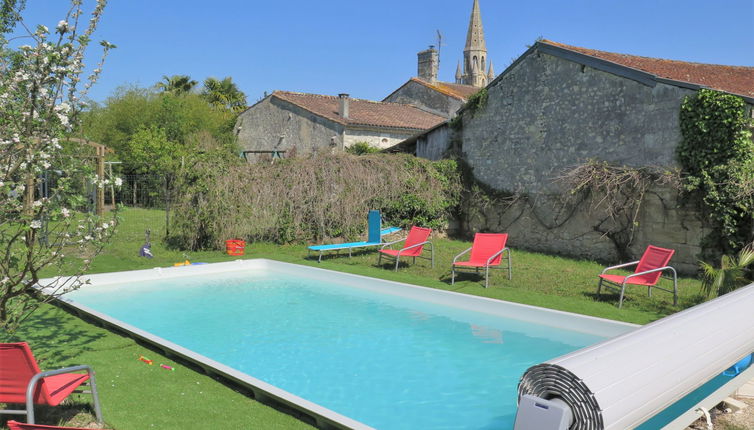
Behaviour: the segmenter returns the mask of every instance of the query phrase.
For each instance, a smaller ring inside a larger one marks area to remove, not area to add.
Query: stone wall
[[[509,200],[482,205],[471,202],[463,208],[463,216],[455,224],[461,234],[470,236],[476,231],[509,232],[509,243],[512,248],[590,259],[606,263],[622,262],[617,247],[603,232],[608,229],[617,227],[606,220],[607,214],[598,204],[602,196],[597,196],[584,200],[568,196],[539,194],[526,196],[517,196]],[[694,210],[680,205],[677,190],[660,187],[650,191],[646,196],[639,213],[631,244],[628,250],[631,260],[638,260],[648,244],[675,249],[676,253],[671,262],[679,273],[694,274],[698,268],[699,240],[708,233]]]
[[[445,155],[450,146],[450,139],[452,135],[450,127],[446,123],[418,137],[416,144],[416,156],[435,161],[442,159]]]
[[[453,116],[459,108],[463,105],[463,101],[457,98],[442,93],[418,82],[411,80],[382,101],[386,102],[411,104],[431,113],[449,118]]]
[[[462,135],[463,152],[476,177],[495,188],[509,190],[523,189],[529,192],[544,192],[559,191],[552,181],[566,169],[580,164],[590,158],[597,158],[617,165],[638,166],[675,166],[675,149],[680,139],[678,112],[682,99],[693,91],[660,83],[653,87],[625,78],[542,53],[531,53],[489,87],[487,106],[472,115],[464,115]]]
[[[395,129],[394,131],[388,132],[383,129],[382,130],[369,128],[357,128],[349,126],[345,132],[344,145],[347,148],[358,142],[366,142],[371,146],[383,149],[394,145],[416,134],[419,130],[401,130]]]
[[[285,150],[291,152],[295,149],[295,153],[309,153],[322,148],[335,148],[342,149],[344,129],[342,125],[315,115],[310,112],[272,96],[269,96],[240,114],[236,122],[238,141],[241,150]]]
[[[569,194],[567,188],[557,177],[592,158],[615,164],[635,167],[656,166],[670,169],[676,166],[675,150],[681,138],[678,115],[682,98],[694,91],[660,83],[654,87],[543,53],[533,52],[522,59],[489,87],[487,104],[476,112],[464,112],[460,151],[478,180],[494,189],[518,196],[518,200],[482,208],[471,202],[465,218],[459,226],[466,235],[478,231],[504,231],[510,233],[510,246],[612,262],[619,261],[616,245],[599,228],[595,228],[604,217],[594,201],[564,203]],[[648,243],[677,250],[672,262],[682,273],[696,272],[700,241],[707,233],[695,211],[680,206],[676,189],[660,188],[648,193],[642,207],[629,251],[637,260]]]

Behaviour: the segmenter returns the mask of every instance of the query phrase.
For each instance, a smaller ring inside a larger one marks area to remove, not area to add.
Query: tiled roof
[[[422,130],[428,129],[445,120],[445,118],[432,114],[410,105],[394,103],[379,102],[353,98],[349,98],[349,118],[342,118],[339,113],[339,97],[304,93],[281,91],[275,91],[271,95],[288,102],[322,117],[344,125],[361,125],[381,127],[413,129]]]
[[[417,77],[413,77],[411,80],[419,83],[442,93],[465,101],[473,94],[479,91],[481,89],[470,85],[458,84],[437,81],[434,84]]]
[[[601,59],[627,67],[640,70],[654,75],[658,77],[676,81],[686,82],[730,93],[754,97],[754,67],[719,65],[687,62],[630,55],[602,51],[572,46],[547,40],[543,40],[539,42],[589,56]]]

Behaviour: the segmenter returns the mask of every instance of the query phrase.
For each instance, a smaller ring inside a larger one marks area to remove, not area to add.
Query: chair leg
[[[378,266],[381,265],[382,253],[378,251]]]
[[[648,286],[647,289],[648,287],[648,297],[652,297],[652,286]]]
[[[596,294],[599,296],[601,294],[601,290],[603,279],[604,278],[599,278],[598,286]]]
[[[397,272],[399,265],[399,258],[400,257],[396,256],[395,261],[396,259],[395,268],[394,270]]]
[[[674,303],[673,301],[674,306],[677,306],[677,301],[678,296],[677,289],[677,278],[675,273],[674,272],[673,283],[674,289],[673,293]]]
[[[620,295],[619,304],[618,308],[620,309],[622,307],[622,303],[624,298],[625,286],[626,285],[624,281],[621,286],[621,291]]]
[[[488,288],[489,270],[489,266],[485,266],[485,288]]]
[[[508,279],[511,280],[512,278],[512,272],[511,255],[510,251],[509,249],[507,257],[508,259]]]
[[[452,272],[451,285],[454,285],[455,272],[454,265],[452,268]]]
[[[94,371],[89,373],[90,377],[89,383],[90,381],[91,392],[93,399],[93,403],[95,415],[97,422],[101,424],[103,423],[103,420],[100,403],[97,390]]]
[[[26,406],[26,410],[27,422],[30,424],[35,424],[34,408],[34,404],[32,400],[27,399]]]

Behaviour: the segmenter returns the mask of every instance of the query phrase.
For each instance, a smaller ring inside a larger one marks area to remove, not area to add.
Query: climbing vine
[[[653,186],[671,186],[677,189],[679,182],[679,174],[675,171],[650,167],[640,168],[612,165],[604,161],[590,160],[585,163],[565,172],[559,179],[567,185],[571,196],[578,196],[585,201],[591,197],[591,211],[598,215],[598,219],[593,229],[607,237],[612,241],[621,259],[630,259],[630,247],[639,224],[639,214],[646,194]]]
[[[470,96],[465,106],[472,116],[473,117],[478,111],[486,106],[488,98],[488,93],[485,87]]]
[[[747,116],[746,103],[739,97],[711,90],[703,89],[696,94],[685,98],[680,109],[680,124],[682,139],[676,152],[683,171],[683,184],[686,195],[696,201],[704,217],[710,224],[712,231],[705,240],[704,247],[716,249],[728,255],[739,250],[752,239],[752,212],[754,208],[754,199],[751,194],[742,194],[740,184],[750,182],[754,163],[754,146],[751,139],[751,120]]]

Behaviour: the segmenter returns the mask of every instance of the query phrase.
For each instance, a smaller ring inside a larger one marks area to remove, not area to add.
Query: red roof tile
[[[730,93],[754,97],[754,67],[719,65],[687,62],[638,56],[608,52],[572,46],[547,40],[543,40],[539,42],[597,58],[631,68],[636,69],[667,79],[686,82]]]
[[[275,91],[271,95],[293,104],[320,116],[344,125],[362,125],[382,127],[415,129],[422,130],[428,129],[445,120],[445,118],[432,114],[410,105],[394,103],[379,102],[353,98],[349,98],[349,118],[342,118],[339,113],[339,97],[333,96],[282,91]]]
[[[473,94],[477,92],[481,89],[470,85],[458,84],[437,81],[434,84],[417,77],[413,77],[411,80],[419,83],[442,93],[465,101]]]

